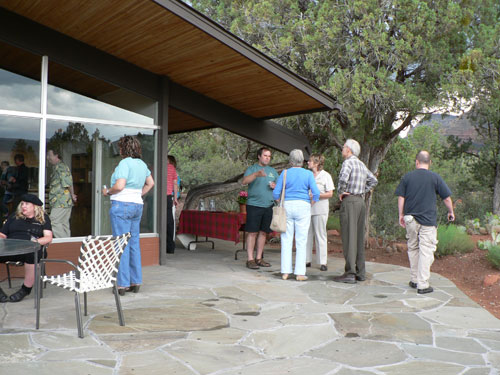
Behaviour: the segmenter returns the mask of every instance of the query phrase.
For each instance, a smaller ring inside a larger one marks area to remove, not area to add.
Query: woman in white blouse
[[[309,229],[308,238],[306,248],[306,266],[311,267],[312,256],[313,240],[315,241],[316,255],[316,261],[320,266],[320,271],[327,271],[327,233],[326,228],[329,211],[329,200],[333,195],[333,190],[335,189],[331,175],[323,169],[325,159],[323,155],[319,154],[312,154],[309,159],[308,163],[308,167],[313,173],[317,186],[320,191],[320,200],[311,207],[311,223]]]

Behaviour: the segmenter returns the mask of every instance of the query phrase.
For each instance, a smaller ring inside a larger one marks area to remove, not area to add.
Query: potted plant
[[[237,201],[239,204],[241,213],[246,213],[246,204],[248,199],[248,195],[247,191],[240,191],[238,195]]]

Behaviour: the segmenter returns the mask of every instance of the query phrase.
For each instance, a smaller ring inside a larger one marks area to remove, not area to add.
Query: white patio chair
[[[124,326],[125,324],[116,282],[116,276],[118,269],[120,258],[130,238],[131,234],[127,233],[116,237],[110,236],[89,236],[83,240],[77,266],[68,260],[54,259],[43,259],[40,263],[65,263],[72,266],[74,270],[63,274],[52,276],[41,276],[39,282],[48,282],[52,284],[69,290],[75,292],[75,304],[78,333],[79,338],[84,338],[81,313],[80,298],[82,292],[84,296],[84,315],[87,316],[87,292],[90,292],[113,287],[114,294],[120,325]],[[40,301],[40,294],[37,295],[36,329],[39,329]]]

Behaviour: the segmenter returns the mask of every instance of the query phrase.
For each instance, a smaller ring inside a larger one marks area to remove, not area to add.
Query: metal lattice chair
[[[81,247],[77,266],[68,260],[52,259],[43,259],[40,263],[65,263],[72,266],[74,270],[63,274],[52,276],[41,276],[39,282],[48,282],[52,284],[69,290],[75,292],[75,304],[78,333],[79,338],[84,338],[83,331],[80,301],[80,294],[84,293],[84,315],[87,316],[87,292],[90,292],[113,287],[113,289],[120,325],[124,326],[125,324],[116,282],[116,276],[118,269],[120,258],[130,238],[131,234],[127,233],[116,237],[110,236],[89,236],[83,240]],[[40,301],[39,297],[37,302],[36,323],[36,328],[39,329]]]

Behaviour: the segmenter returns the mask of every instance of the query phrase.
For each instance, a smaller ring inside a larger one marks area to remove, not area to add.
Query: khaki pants
[[[411,281],[418,284],[418,289],[424,289],[429,287],[430,272],[430,268],[434,260],[434,253],[437,247],[437,227],[433,226],[424,226],[420,224],[410,215],[405,215],[404,219],[406,226],[408,250],[408,254],[410,265],[410,273]]]
[[[307,241],[306,250],[306,263],[312,263],[312,254],[313,242],[315,242],[316,256],[316,263],[322,265],[327,265],[327,236],[326,227],[328,216],[328,214],[324,214],[320,215],[311,215],[311,224],[309,230]]]
[[[52,226],[52,230],[54,238],[66,238],[71,237],[70,224],[70,219],[72,208],[70,207],[65,208],[51,208],[50,218]]]

